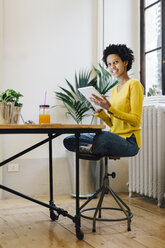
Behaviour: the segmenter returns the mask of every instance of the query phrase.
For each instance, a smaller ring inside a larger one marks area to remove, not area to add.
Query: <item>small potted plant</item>
[[[22,103],[19,102],[19,98],[23,96],[20,92],[16,92],[15,90],[11,89],[7,89],[7,90],[1,93],[0,96],[0,122],[1,124],[18,123],[19,118],[21,109],[22,107]]]

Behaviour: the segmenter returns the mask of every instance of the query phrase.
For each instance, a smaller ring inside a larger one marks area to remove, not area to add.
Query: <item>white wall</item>
[[[47,90],[47,103],[51,105],[57,104],[56,103],[53,91],[58,90],[58,85],[65,86],[65,78],[74,83],[74,74],[83,68],[90,68],[93,64],[96,65],[97,51],[97,1],[93,0],[23,0],[3,0],[3,72],[2,89],[13,88],[21,92],[24,96],[22,99],[23,104],[22,115],[25,120],[29,119],[38,122],[38,106],[44,102],[44,98],[45,90]],[[26,172],[28,177],[33,174],[34,182],[41,184],[37,176],[43,173],[47,174],[47,166],[44,170],[43,160],[47,164],[48,150],[48,144],[26,155],[15,161],[20,164],[20,172],[16,173],[7,173],[7,167],[4,167],[3,176],[4,183],[11,186],[16,181],[16,188],[20,183],[18,178],[23,176],[24,172],[23,167],[23,161],[30,166]],[[3,158],[6,158],[24,148],[39,141],[45,135],[6,135],[3,139]],[[67,170],[64,149],[62,145],[63,136],[53,141],[55,168],[62,184],[55,184],[56,192],[60,193],[63,187],[63,193],[69,192],[68,185],[68,176],[66,172],[66,179],[62,173]],[[66,119],[64,108],[55,108],[52,118],[54,122],[70,123],[74,121]],[[36,194],[43,194],[37,190],[36,190]]]
[[[133,1],[131,0],[104,0],[104,17],[105,15],[104,24],[104,47],[105,47],[111,43],[118,44],[125,44],[129,47],[134,51],[135,59],[132,70],[129,72],[132,74],[131,76],[139,79],[140,67],[139,58],[140,58],[139,54],[140,44],[139,36],[140,38],[140,32],[139,28],[140,28],[139,22],[140,0]]]

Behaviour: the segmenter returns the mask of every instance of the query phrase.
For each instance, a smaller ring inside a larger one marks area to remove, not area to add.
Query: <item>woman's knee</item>
[[[70,151],[75,151],[76,147],[76,136],[74,135],[69,135],[71,136],[66,136],[68,137],[64,138],[63,143],[65,148]],[[89,144],[92,144],[93,140],[93,136],[95,135],[85,134],[81,134],[79,138],[79,145],[86,146]]]
[[[137,155],[140,149],[140,148],[137,147],[139,146],[135,146],[133,150],[132,148],[132,153],[129,155],[132,157]]]
[[[109,146],[111,146],[110,144],[109,135],[106,135],[110,133],[109,132],[104,131],[100,133],[94,137],[93,143],[92,150],[94,154],[98,154],[96,153],[100,154],[104,153]]]
[[[102,131],[102,132],[96,135],[95,135],[93,143],[93,145],[97,146],[103,144],[108,143],[109,145],[112,140],[111,133],[107,131]]]
[[[75,149],[75,135],[70,135],[72,136],[66,136],[68,137],[64,138],[63,143],[64,147],[68,150],[70,151],[74,151]]]

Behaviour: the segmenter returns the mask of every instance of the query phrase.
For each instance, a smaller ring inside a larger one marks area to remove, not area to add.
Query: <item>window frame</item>
[[[146,9],[151,7],[160,2],[161,4],[161,24],[162,28],[161,41],[161,47],[151,50],[152,51],[158,50],[161,49],[161,81],[162,95],[165,95],[165,21],[163,24],[163,20],[165,20],[165,1],[161,0],[156,1],[145,8],[144,3],[145,0],[140,0],[140,79],[145,89],[145,11]]]

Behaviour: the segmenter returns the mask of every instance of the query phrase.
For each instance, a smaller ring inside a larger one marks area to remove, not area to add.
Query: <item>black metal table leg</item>
[[[50,195],[50,200],[49,202],[50,206],[54,207],[55,206],[53,198],[53,168],[52,164],[53,166],[52,159],[52,140],[53,136],[52,134],[48,134],[49,138],[49,179]],[[50,216],[51,220],[55,221],[56,220],[58,219],[58,215],[54,213],[53,208],[51,209],[50,207]]]
[[[81,230],[81,219],[79,203],[79,145],[79,141],[80,133],[99,133],[104,126],[96,127],[97,128],[91,127],[78,126],[74,128],[64,124],[59,124],[59,127],[55,124],[50,124],[50,126],[46,125],[47,126],[37,125],[28,125],[30,126],[22,125],[18,125],[18,127],[14,127],[6,125],[0,128],[0,134],[47,134],[49,137],[29,147],[9,158],[4,160],[5,161],[0,162],[0,167],[27,153],[48,142],[49,144],[49,179],[50,199],[49,204],[46,203],[33,198],[7,187],[3,185],[0,185],[0,189],[4,190],[11,193],[33,202],[49,209],[50,211],[50,218],[53,220],[57,220],[60,215],[70,218],[75,224],[76,231],[76,235],[79,240],[82,240],[84,236],[83,232]],[[59,208],[54,204],[53,195],[53,174],[52,151],[52,140],[57,137],[63,134],[67,134],[71,133],[76,135],[76,215],[74,216],[69,214],[65,209]],[[57,213],[56,215],[55,210]]]
[[[80,134],[78,133],[74,134],[76,135],[76,210],[75,223],[76,231],[76,235],[79,240],[82,240],[84,237],[84,233],[82,232],[80,228],[81,226],[80,212],[79,201],[79,140]]]

